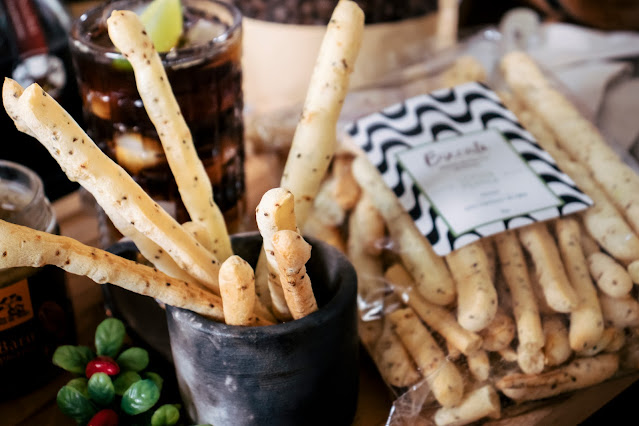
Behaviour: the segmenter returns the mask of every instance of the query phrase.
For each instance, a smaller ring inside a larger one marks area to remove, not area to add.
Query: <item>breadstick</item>
[[[161,60],[140,19],[133,11],[114,10],[106,21],[109,35],[115,47],[119,49],[132,65],[139,94],[162,143],[167,160],[175,179],[182,199],[192,221],[203,224],[215,246],[212,251],[221,263],[232,254],[230,240],[223,215],[214,200],[210,179],[196,151],[191,133],[184,119],[172,90]]]
[[[632,290],[633,282],[627,270],[612,258],[606,254],[601,252],[596,252],[587,257],[588,266],[591,274],[596,283],[598,288],[603,292],[612,297],[622,297],[626,295]]]
[[[407,270],[399,263],[393,265],[386,270],[383,277],[393,286],[395,292],[399,294],[404,302],[411,307],[420,318],[431,328],[445,338],[448,344],[460,351],[466,355],[470,355],[480,349],[483,341],[479,335],[460,326],[452,312],[445,308],[427,301],[418,293],[414,289],[414,282]]]
[[[482,337],[483,343],[482,348],[486,350],[495,352],[509,347],[515,336],[515,325],[511,316],[505,313],[503,309],[498,309],[493,319],[488,326],[481,330],[478,334]]]
[[[545,338],[544,353],[546,366],[556,366],[561,364],[567,360],[572,354],[572,350],[569,343],[568,330],[562,319],[558,314],[543,317],[542,324]]]
[[[309,212],[309,216],[313,215],[323,223],[329,226],[340,226],[344,221],[346,216],[346,212],[333,196],[332,193],[335,185],[335,181],[333,177],[329,177],[321,183],[316,197],[313,204],[312,212]]]
[[[489,264],[481,242],[477,241],[455,250],[446,256],[447,263],[455,281],[457,289],[457,319],[461,326],[471,331],[480,331],[487,327],[494,318],[497,311],[497,294],[493,283],[490,277]]]
[[[383,217],[380,214],[368,194],[363,193],[359,199],[352,212],[350,222],[353,226],[359,228],[355,231],[361,240],[361,244],[366,252],[371,255],[376,256],[380,255],[382,251],[383,243],[385,236],[386,228]],[[349,226],[349,232],[354,232],[352,231]]]
[[[490,278],[493,283],[496,281],[497,263],[497,252],[495,248],[495,244],[493,242],[493,238],[482,238],[480,241],[482,245],[484,251],[488,262],[488,269]]]
[[[337,226],[331,226],[327,225],[318,219],[315,212],[312,212],[308,218],[304,225],[304,235],[318,239],[327,243],[336,248],[343,253],[346,253],[346,244],[340,230]]]
[[[606,323],[620,328],[631,327],[635,327],[639,326],[639,303],[635,298],[630,295],[618,298],[614,298],[600,292],[599,295],[599,299],[604,319]]]
[[[540,372],[543,367],[543,357],[540,351],[544,344],[544,338],[538,306],[531,282],[522,248],[514,231],[509,230],[496,235],[494,239],[498,254],[502,274],[509,288],[512,301],[514,319],[517,327],[517,337],[519,343],[517,349],[520,368],[527,373]]]
[[[508,362],[518,362],[519,358],[517,353],[516,351],[511,348],[513,347],[508,346],[496,352],[501,356],[501,357],[503,361]]]
[[[490,363],[489,359],[488,354],[485,350],[480,349],[466,356],[469,371],[472,375],[475,380],[479,382],[484,382],[489,378],[490,374]]]
[[[384,319],[380,318],[364,321],[361,316],[358,316],[358,333],[361,341],[364,346],[370,354],[373,354],[375,346],[380,338],[382,334],[383,330],[383,320]]]
[[[336,201],[344,211],[349,211],[354,208],[359,199],[361,192],[359,185],[352,175],[351,168],[353,156],[348,154],[339,154],[334,157],[332,167],[332,174],[334,178],[334,184],[332,190],[332,195]]]
[[[289,230],[280,230],[273,235],[272,240],[272,245],[279,271],[280,280],[284,293],[287,304],[293,318],[298,319],[306,316],[318,310],[317,303],[313,293],[310,279],[306,271],[306,264],[311,256],[311,247],[297,232]]]
[[[353,162],[352,168],[353,174],[363,191],[369,195],[373,204],[384,219],[392,240],[397,244],[400,257],[417,284],[417,289],[428,301],[440,305],[447,305],[455,300],[455,285],[443,259],[436,254],[428,241],[419,231],[410,216],[405,212],[396,196],[391,189],[387,187],[377,170],[364,156],[358,156]]]
[[[123,169],[106,156],[62,107],[50,96],[45,93],[37,84],[33,84],[19,97],[19,111],[24,121],[57,161],[70,180],[77,181],[92,194],[99,204],[107,211],[116,211],[123,217],[129,220],[136,230],[162,248],[183,270],[216,293],[219,293],[218,280],[219,264],[213,255],[200,245],[167,213],[144,192]]]
[[[560,218],[555,223],[556,231],[561,255],[571,282],[577,294],[579,301],[577,306],[570,314],[569,340],[571,348],[576,351],[581,351],[592,349],[600,341],[604,328],[603,317],[596,290],[589,273],[587,262],[583,254],[579,237],[580,229],[578,222],[572,218]]]
[[[617,371],[619,363],[618,355],[612,354],[604,354],[589,358],[578,358],[565,366],[537,375],[517,374],[511,374],[502,378],[496,383],[496,387],[508,397],[518,402],[542,399],[557,395],[566,392],[579,389],[599,383],[609,378]]]
[[[57,266],[70,273],[87,276],[98,284],[110,283],[134,292],[155,298],[166,304],[190,310],[218,321],[223,321],[224,317],[221,298],[195,285],[173,278],[153,268],[120,257],[99,249],[87,246],[73,239],[34,230],[30,228],[16,225],[0,220],[0,233],[3,237],[0,241],[0,268],[25,267],[40,267],[48,264]]]
[[[501,407],[499,397],[492,385],[485,385],[467,393],[459,405],[451,407],[442,407],[436,411],[433,418],[436,425],[441,426],[458,426],[472,423],[485,417],[497,419],[501,417]]]
[[[601,249],[593,237],[584,229],[583,229],[581,233],[581,243],[582,249],[587,258],[596,253],[601,253]]]
[[[428,383],[435,398],[442,406],[448,407],[456,405],[461,401],[464,391],[464,381],[462,375],[454,364],[446,359],[445,355],[424,325],[410,308],[403,308],[386,315],[393,326],[393,330],[398,336],[412,357]]]
[[[630,263],[627,267],[627,271],[632,280],[634,284],[639,284],[639,260]]]
[[[592,238],[618,260],[626,264],[639,257],[639,238],[632,230],[623,217],[610,201],[604,192],[593,180],[586,167],[570,159],[566,153],[557,143],[555,136],[542,121],[538,119],[529,111],[524,109],[507,96],[502,98],[506,105],[516,113],[523,126],[532,133],[540,145],[553,156],[557,163],[594,202],[593,206],[581,214],[583,218],[583,224]],[[598,251],[598,247],[594,247],[589,239],[582,242],[589,245],[589,249]]]
[[[576,351],[576,356],[583,357],[594,356],[604,351],[609,352],[615,352],[616,351],[607,350],[607,348],[612,347],[613,340],[617,340],[619,339],[618,335],[621,330],[621,334],[624,332],[620,329],[613,326],[605,328],[603,332],[599,341],[593,346],[582,351]],[[618,341],[614,344],[617,345]]]
[[[297,126],[282,176],[280,186],[290,190],[295,196],[297,222],[302,226],[310,212],[321,181],[325,174],[336,148],[336,125],[348,89],[349,77],[354,68],[354,64],[360,47],[364,24],[364,14],[355,2],[343,0],[337,3],[330,20],[319,51],[306,96],[301,118]]]
[[[503,58],[501,67],[507,82],[529,107],[534,110],[555,134],[560,145],[574,158],[587,165],[594,179],[602,186],[617,208],[622,212],[634,231],[639,233],[639,177],[610,147],[594,125],[584,118],[574,105],[548,83],[529,56],[521,52],[513,52]],[[525,71],[532,76],[524,82],[521,76]]]
[[[372,355],[376,365],[381,375],[387,384],[400,388],[412,385],[419,381],[422,377],[418,371],[406,349],[398,337],[391,329],[392,323],[385,319],[383,324],[382,333],[376,344]]]
[[[5,76],[4,80],[2,92],[3,103],[6,111],[9,116],[13,121],[16,127],[19,131],[37,139],[37,137],[31,130],[21,117],[18,108],[18,100],[23,92],[23,88],[15,81]]]
[[[256,297],[254,286],[255,279],[253,269],[245,260],[238,256],[233,255],[223,262],[220,269],[219,278],[220,290],[223,304],[224,316],[226,324],[242,326],[250,325],[253,321],[253,314]]]
[[[578,300],[577,295],[571,285],[563,265],[556,245],[545,224],[543,223],[536,223],[519,229],[519,237],[522,244],[530,254],[535,264],[535,272],[537,275],[537,281],[542,289],[545,300],[551,308],[558,312],[571,312],[578,304]]]
[[[268,274],[257,276],[256,280],[267,278],[274,313],[277,318],[283,321],[292,319],[282,288],[276,259],[272,246],[273,235],[280,230],[297,230],[294,197],[291,192],[283,188],[273,188],[264,193],[256,209],[256,219],[258,228],[263,240],[263,248]],[[260,259],[257,268],[259,272]]]

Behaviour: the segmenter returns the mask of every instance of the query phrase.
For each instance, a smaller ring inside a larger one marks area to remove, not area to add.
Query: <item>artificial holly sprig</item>
[[[57,395],[57,403],[61,411],[81,424],[92,426],[135,424],[149,424],[153,426],[176,425],[180,419],[180,404],[165,404],[152,410],[158,403],[163,384],[163,380],[159,374],[145,370],[149,363],[149,354],[144,348],[132,347],[122,351],[126,333],[124,325],[119,319],[107,318],[98,325],[95,335],[95,352],[88,347],[67,345],[58,347],[53,356],[53,363],[69,372],[84,376],[72,379],[60,389]]]

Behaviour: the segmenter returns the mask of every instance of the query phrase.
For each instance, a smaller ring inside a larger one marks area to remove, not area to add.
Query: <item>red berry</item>
[[[91,378],[91,376],[95,373],[101,372],[111,376],[118,374],[120,370],[118,365],[114,359],[110,357],[106,356],[99,356],[94,359],[88,363],[85,370],[87,378]]]
[[[103,409],[96,413],[89,422],[87,426],[118,426],[118,417],[116,412],[110,409]]]

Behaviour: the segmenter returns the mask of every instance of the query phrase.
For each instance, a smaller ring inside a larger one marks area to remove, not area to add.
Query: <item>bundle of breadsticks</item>
[[[525,402],[543,400],[600,383],[616,375],[639,369],[639,310],[638,293],[639,274],[639,177],[619,158],[596,129],[524,52],[515,52],[502,57],[500,71],[508,87],[499,94],[505,104],[565,172],[594,200],[594,206],[585,211],[480,239],[439,258],[370,161],[362,153],[346,144],[337,154],[315,200],[315,208],[302,230],[305,234],[324,239],[346,253],[357,270],[360,311],[360,337],[385,381],[397,396],[388,424],[423,424],[457,425],[509,416],[509,412],[525,413]],[[481,65],[471,58],[464,58],[452,65],[441,82],[450,86],[485,78]]]
[[[305,267],[312,249],[297,230],[307,214],[335,150],[336,124],[360,45],[364,19],[362,11],[353,1],[341,0],[336,6],[319,52],[302,117],[297,128],[281,186],[265,193],[256,213],[267,260],[263,262],[266,287],[245,260],[233,254],[227,228],[214,198],[210,181],[194,147],[191,133],[182,116],[160,58],[137,15],[130,11],[113,11],[107,22],[109,36],[116,47],[132,65],[139,94],[159,136],[182,199],[192,221],[181,225],[147,195],[122,168],[105,155],[65,110],[36,83],[25,89],[8,77],[3,84],[3,105],[18,129],[38,139],[58,162],[70,180],[79,182],[96,200],[122,235],[132,240],[151,266],[135,263],[71,239],[0,221],[0,268],[53,264],[72,273],[86,275],[98,283],[109,283],[155,298],[161,302],[190,310],[212,319],[234,325],[268,325],[278,321],[302,318],[318,309]]]

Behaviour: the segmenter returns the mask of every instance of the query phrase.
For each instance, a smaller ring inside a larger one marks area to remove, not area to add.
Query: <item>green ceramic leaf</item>
[[[118,375],[114,382],[114,389],[116,394],[120,396],[124,395],[124,394],[131,385],[141,380],[141,376],[137,373],[133,371],[128,371]]]
[[[88,347],[82,346],[63,345],[58,347],[55,351],[52,360],[53,364],[58,366],[70,372],[78,374],[83,374],[85,370],[86,365],[95,355]]]
[[[122,346],[125,336],[125,328],[123,322],[115,318],[107,318],[98,325],[95,336],[95,344],[98,355],[103,355],[115,358]]]
[[[88,380],[84,377],[79,377],[73,379],[69,381],[66,385],[77,390],[78,391],[87,398],[91,398],[90,397],[88,390]]]
[[[133,347],[126,350],[119,355],[116,361],[120,367],[121,371],[132,371],[139,372],[143,370],[148,366],[149,362],[149,356],[147,351],[141,348]]]
[[[151,426],[169,426],[177,424],[180,418],[179,409],[174,405],[169,404],[165,404],[158,408],[153,414],[151,421]]]
[[[58,392],[56,402],[62,413],[74,419],[79,423],[85,423],[92,418],[97,411],[89,399],[76,389],[69,386],[63,386]]]
[[[88,381],[88,391],[91,399],[101,406],[108,406],[113,400],[115,396],[115,392],[113,383],[110,377],[105,373],[94,373]]]
[[[156,385],[157,386],[159,391],[161,392],[162,391],[163,383],[163,378],[158,374],[154,372],[145,372],[144,374],[144,378],[152,380]]]
[[[152,380],[146,379],[137,382],[130,386],[124,394],[121,403],[121,407],[124,412],[131,415],[136,415],[144,412],[150,409],[159,400],[160,394],[159,389]]]

